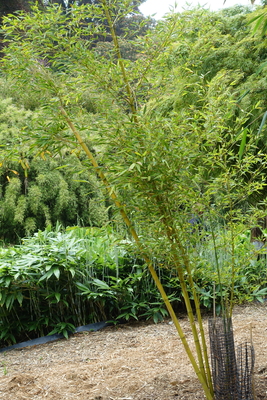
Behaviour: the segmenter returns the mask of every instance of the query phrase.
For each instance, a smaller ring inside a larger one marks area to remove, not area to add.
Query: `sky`
[[[202,5],[206,5],[205,8],[208,8],[213,11],[233,6],[237,4],[244,5],[250,5],[250,0],[226,0],[225,5],[223,0],[176,0],[177,5],[177,11],[181,11],[185,8],[187,3],[193,6],[197,6],[198,4]],[[159,19],[160,18],[169,11],[171,6],[174,6],[175,0],[146,0],[146,2],[142,4],[139,8],[142,13],[146,16],[150,15],[155,14],[154,18]],[[260,5],[260,0],[256,0],[254,4],[256,5]]]

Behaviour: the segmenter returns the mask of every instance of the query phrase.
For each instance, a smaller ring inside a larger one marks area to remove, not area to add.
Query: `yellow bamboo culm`
[[[126,213],[126,212],[109,182],[92,153],[87,146],[62,105],[61,104],[60,111],[79,144],[85,152],[99,177],[106,188],[111,199],[113,200],[130,232],[147,264],[152,277],[159,291],[167,309],[170,315],[192,365],[205,393],[207,400],[213,400],[213,394],[212,389],[208,387],[206,378],[203,374],[199,367],[189,346],[175,313],[163,287],[152,264],[150,257],[146,253],[144,247],[140,240],[138,235]]]
[[[177,257],[175,263],[178,273],[180,282],[192,331],[196,348],[200,369],[204,379],[210,388],[212,395],[213,393],[213,389],[211,375],[208,358],[206,343],[199,303],[192,277],[189,264],[187,261],[186,266],[188,274],[190,287],[192,291],[195,304],[200,333],[202,344],[202,350],[201,348],[199,340],[189,296],[186,285],[184,281],[184,274]],[[111,34],[118,59],[118,63],[120,67],[129,103],[135,124],[138,124],[137,115],[136,103],[134,98],[132,89],[130,85],[121,55],[121,53],[117,35],[115,31],[110,12],[109,6],[106,0],[100,0],[111,32]],[[167,229],[167,235],[173,247],[174,244],[171,238],[170,226],[167,221],[165,225]],[[162,214],[166,220],[166,217],[165,211]],[[204,354],[205,366],[203,360],[203,356]],[[159,201],[158,204],[165,204]],[[175,254],[176,250],[172,253]],[[201,354],[203,349],[203,355]]]
[[[169,200],[157,197],[157,203],[160,205],[159,210],[163,216],[162,221],[166,228],[166,233],[171,245],[174,264],[176,268],[181,286],[182,291],[191,327],[199,363],[200,370],[206,382],[210,388],[211,393],[213,394],[213,389],[212,380],[207,350],[206,342],[199,301],[192,276],[190,262],[180,241],[179,235],[170,218],[170,216],[167,212],[166,207],[161,204],[166,204]],[[196,326],[193,312],[184,276],[184,269],[181,264],[177,250],[178,248],[187,273],[187,279],[192,292],[199,326],[202,348],[201,347]]]

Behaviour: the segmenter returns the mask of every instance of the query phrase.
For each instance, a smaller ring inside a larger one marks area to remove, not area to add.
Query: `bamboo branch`
[[[137,116],[135,115],[137,111],[132,89],[128,80],[123,60],[122,59],[119,42],[118,43],[118,38],[116,33],[114,27],[106,0],[102,0],[103,7],[108,23],[111,33],[115,49],[118,59],[118,63],[120,67],[122,74],[123,79],[127,93],[128,97],[128,99],[132,114],[134,115],[134,119]]]

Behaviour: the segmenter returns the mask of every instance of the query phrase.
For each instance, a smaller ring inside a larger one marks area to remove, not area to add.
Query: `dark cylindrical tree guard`
[[[209,320],[209,331],[211,355],[211,361],[215,400],[253,400],[253,389],[252,380],[255,357],[253,347],[247,344],[248,343],[238,346],[236,355],[235,349],[234,338],[231,318],[215,318]]]
[[[237,364],[239,381],[240,389],[240,399],[251,400],[255,399],[254,398],[253,375],[254,366],[255,362],[255,355],[253,346],[247,343],[244,343],[237,346]]]

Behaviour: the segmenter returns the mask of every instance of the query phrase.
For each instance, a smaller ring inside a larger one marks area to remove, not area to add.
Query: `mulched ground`
[[[170,320],[166,320],[158,325],[150,323],[130,323],[114,327],[109,327],[97,332],[76,334],[68,340],[63,340],[38,346],[15,350],[0,354],[0,400],[65,400],[69,399],[94,400],[204,400],[205,397],[174,327]],[[253,342],[256,355],[256,359],[254,379],[255,383],[255,400],[267,399],[267,304],[252,304],[245,306],[235,307],[233,319],[235,344],[250,340],[250,332],[252,328]],[[187,319],[183,315],[180,320],[189,344],[194,344]],[[207,319],[205,318],[205,330],[207,331]]]

